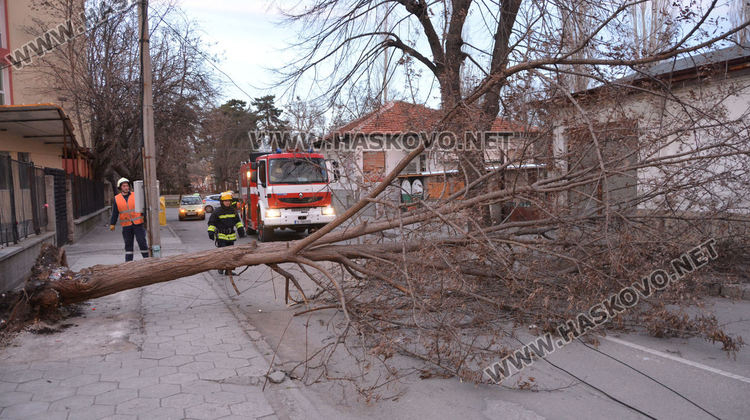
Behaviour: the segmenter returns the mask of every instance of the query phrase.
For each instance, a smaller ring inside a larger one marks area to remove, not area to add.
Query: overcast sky
[[[269,94],[276,94],[278,98],[283,92],[281,88],[273,87],[276,76],[270,68],[278,68],[289,63],[295,56],[294,52],[285,49],[290,42],[297,41],[297,29],[283,26],[278,4],[288,6],[301,4],[305,0],[177,0],[178,4],[186,14],[188,19],[196,21],[202,31],[202,37],[208,43],[214,45],[211,52],[222,57],[216,65],[240,86],[236,88],[225,75],[217,74],[224,84],[222,100],[235,98],[247,101],[251,98]],[[431,78],[422,78],[422,99],[413,98],[417,102],[425,101],[436,107],[437,95],[433,88]],[[471,39],[472,32],[479,31],[481,37],[485,34],[483,25],[467,25],[466,36]],[[728,8],[725,4],[731,0],[720,0],[721,7],[714,15],[723,15]],[[403,90],[403,81],[395,80],[390,87],[396,91]],[[293,98],[285,97],[279,100],[282,105]],[[705,4],[709,0],[696,0],[699,5]],[[476,20],[480,14],[469,18]],[[297,95],[305,96],[303,91]]]
[[[289,60],[291,53],[282,51],[290,40],[294,39],[295,33],[284,29],[276,24],[282,19],[277,9],[268,0],[179,0],[178,3],[190,19],[194,20],[200,25],[204,41],[213,45],[211,52],[219,55],[222,59],[216,64],[235,81],[240,88],[235,87],[224,75],[218,75],[224,83],[224,100],[233,98],[249,101],[248,94],[253,97],[275,93],[280,93],[280,89],[270,89],[271,84],[275,81],[274,74],[266,68],[275,67]]]

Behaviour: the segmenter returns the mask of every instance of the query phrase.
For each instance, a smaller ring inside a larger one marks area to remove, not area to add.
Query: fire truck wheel
[[[266,228],[263,223],[262,220],[259,224],[258,229],[258,241],[261,242],[269,242],[272,240],[273,232],[273,228]]]

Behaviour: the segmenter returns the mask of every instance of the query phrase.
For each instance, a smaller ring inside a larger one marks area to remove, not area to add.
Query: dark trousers
[[[215,244],[215,246],[219,248],[223,247],[232,246],[234,243],[234,241],[229,241],[218,239],[216,239]],[[220,274],[225,274],[225,270],[218,270],[219,275]],[[227,270],[230,271],[232,270]]]
[[[134,237],[137,241],[143,258],[148,258],[149,256],[145,229],[141,223],[137,225],[123,226],[122,233],[125,244],[125,261],[132,261],[134,257],[133,248],[134,250]]]
[[[216,247],[220,247],[219,248],[228,246],[232,246],[234,243],[234,241],[229,241],[218,239],[215,242]]]

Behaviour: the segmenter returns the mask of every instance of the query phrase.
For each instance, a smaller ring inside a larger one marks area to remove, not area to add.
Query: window
[[[186,205],[200,205],[201,201],[200,197],[194,196],[190,196],[188,197],[183,197],[181,201],[181,204]]]
[[[261,160],[258,164],[258,183],[261,186],[265,187],[266,179],[266,165],[265,160]]]
[[[365,181],[376,181],[382,178],[385,171],[385,151],[363,151],[363,172],[365,177]]]
[[[636,181],[638,177],[636,169],[631,168],[626,171],[622,168],[635,164],[637,157],[632,154],[632,150],[638,150],[638,126],[636,120],[622,120],[609,122],[593,124],[594,132],[600,142],[598,151],[591,137],[591,129],[589,125],[581,125],[568,128],[565,134],[568,141],[568,159],[569,171],[590,170],[599,171],[599,164],[598,152],[602,155],[611,173],[607,178],[608,194],[603,191],[603,183],[596,181],[573,188],[570,193],[568,199],[571,204],[581,207],[598,207],[598,214],[602,213],[604,198],[609,196],[609,206],[621,206],[625,208],[632,206],[637,193]]]
[[[294,184],[317,183],[322,183],[327,181],[327,176],[323,159],[319,158],[300,159],[298,158],[289,159],[285,158],[278,158],[276,159],[270,159],[269,163],[270,167],[269,176],[271,184]]]

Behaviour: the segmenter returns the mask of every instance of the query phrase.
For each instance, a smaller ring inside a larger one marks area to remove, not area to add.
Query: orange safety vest
[[[135,201],[133,192],[129,196],[127,202],[121,193],[115,196],[115,199],[118,210],[121,226],[129,226],[133,224],[143,224],[143,214],[135,211]]]

